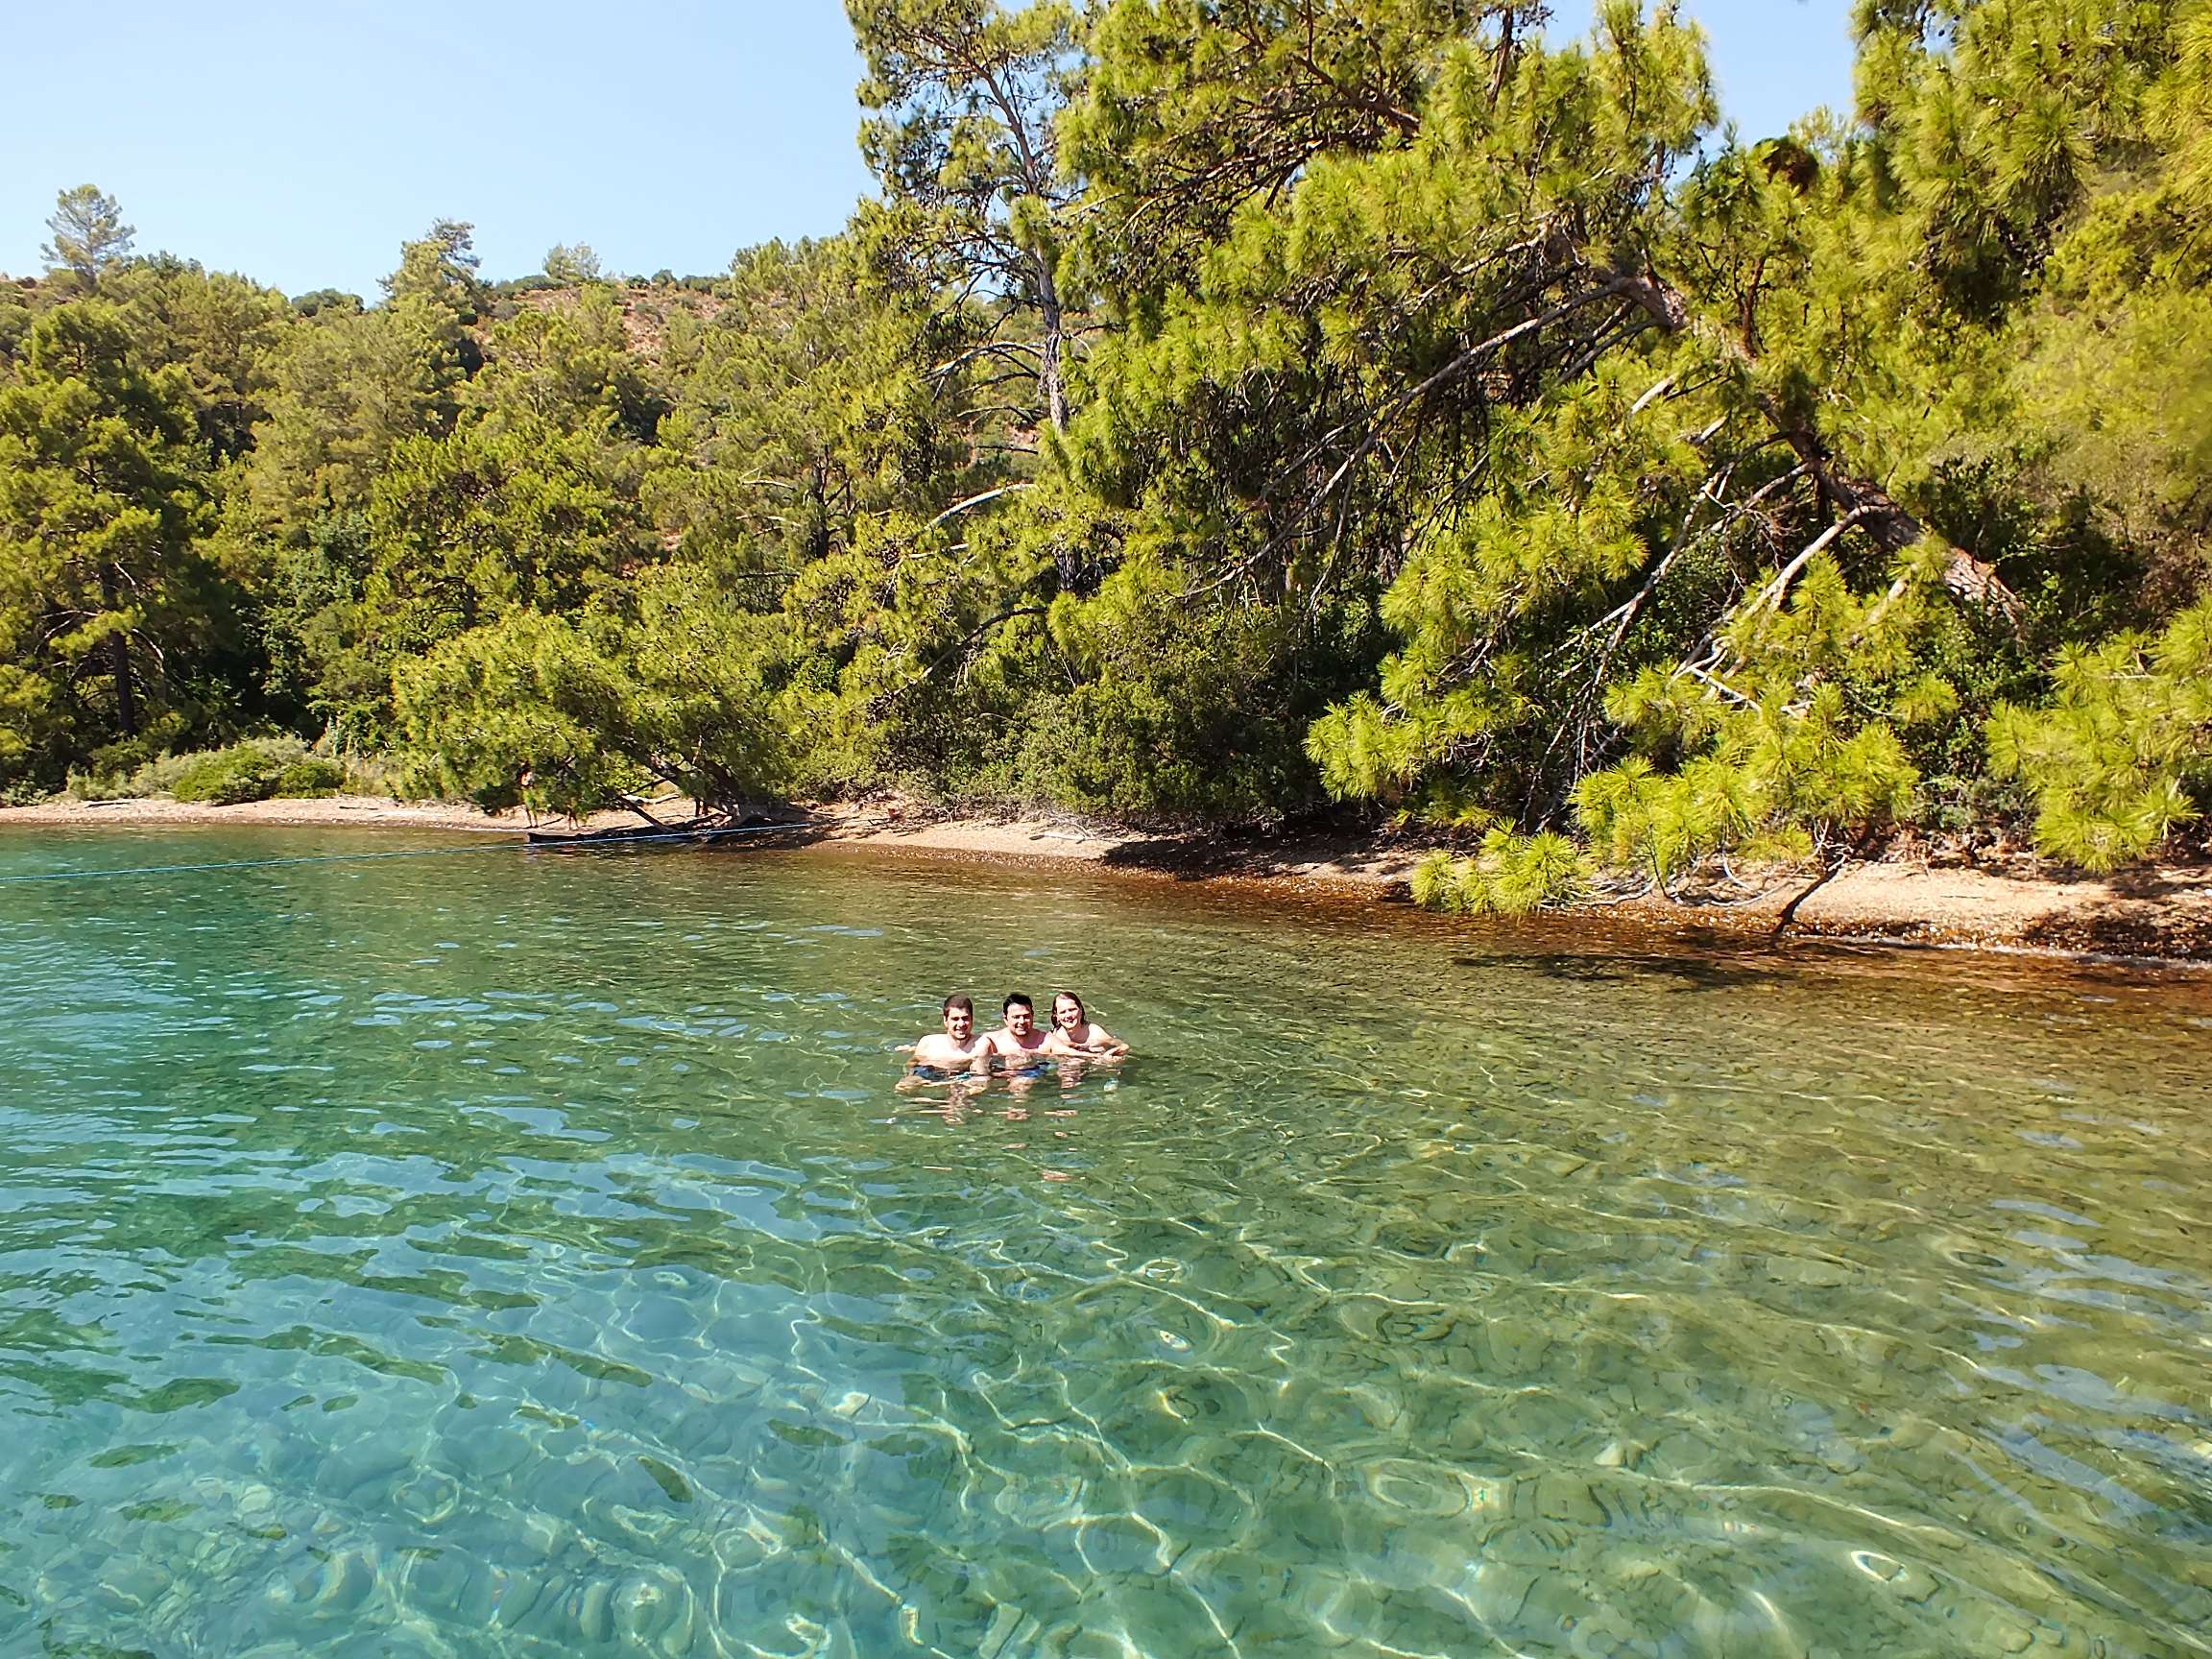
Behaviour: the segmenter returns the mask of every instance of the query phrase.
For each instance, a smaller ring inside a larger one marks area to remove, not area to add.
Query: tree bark
[[[1797,915],[1802,905],[1816,892],[1835,878],[1851,863],[1864,861],[1872,851],[1876,837],[1876,830],[1869,826],[1847,851],[1823,859],[1821,869],[1814,880],[1790,900],[1779,914],[1772,928],[1773,935],[1778,937],[1795,925]]]
[[[127,633],[119,627],[107,638],[108,654],[116,695],[118,723],[124,737],[135,737],[139,728]],[[111,614],[121,609],[117,569],[111,561],[101,565],[101,589],[104,609]]]
[[[1040,378],[1049,422],[1054,432],[1064,431],[1068,415],[1063,368],[1064,314],[1049,256],[1041,252],[1036,255],[1039,271],[1039,311],[1044,332]]]
[[[1925,525],[1877,485],[1838,469],[1835,456],[1818,431],[1790,417],[1769,396],[1754,393],[1753,401],[1842,515],[1848,515],[1886,553],[1896,554],[1918,543],[1928,533]],[[1721,328],[1699,325],[1685,297],[1657,276],[1614,275],[1609,280],[1668,333],[1694,331],[1717,345],[1724,355],[1748,370],[1757,366],[1755,353]],[[1992,608],[2017,626],[2020,601],[1993,566],[1952,544],[1941,580],[1945,588],[1960,598]]]

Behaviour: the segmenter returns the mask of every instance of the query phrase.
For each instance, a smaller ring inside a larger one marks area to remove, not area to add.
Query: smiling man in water
[[[984,1073],[996,1046],[991,1036],[975,1034],[974,1003],[967,995],[957,994],[948,997],[942,1005],[944,1031],[924,1036],[914,1046],[913,1063],[917,1072],[926,1068],[949,1074],[965,1070]]]
[[[1015,1070],[1042,1062],[1048,1037],[1036,1028],[1033,999],[1023,993],[1014,992],[1006,997],[1002,1005],[1002,1027],[988,1038],[994,1049]]]

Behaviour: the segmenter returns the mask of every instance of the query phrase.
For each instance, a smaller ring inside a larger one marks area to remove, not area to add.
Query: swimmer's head
[[[1056,1025],[1067,1028],[1088,1023],[1087,1012],[1080,997],[1070,991],[1062,991],[1055,994],[1053,1000],[1053,1021]]]
[[[1026,1036],[1034,1027],[1034,1003],[1027,995],[1020,992],[1012,992],[1003,999],[1002,1016],[1007,1029],[1018,1036]]]
[[[964,994],[954,994],[947,998],[941,1006],[947,1032],[956,1040],[965,1041],[974,1029],[974,1006],[972,998]]]

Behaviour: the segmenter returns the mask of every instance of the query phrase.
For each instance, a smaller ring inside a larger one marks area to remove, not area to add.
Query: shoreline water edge
[[[1571,929],[1593,919],[1661,929],[1959,948],[2078,958],[2109,957],[2212,965],[2212,865],[2145,866],[2103,878],[1994,870],[1964,863],[1888,860],[1849,865],[1813,890],[1801,870],[1725,886],[1693,886],[1686,897],[1630,893],[1569,905],[1532,920]],[[1386,837],[1155,833],[1078,820],[950,816],[909,806],[841,804],[810,807],[791,829],[791,845],[930,854],[941,857],[1070,862],[1180,879],[1263,884],[1403,902],[1412,871],[1431,847]],[[341,796],[211,805],[147,798],[102,803],[60,802],[0,809],[0,830],[49,828],[232,826],[400,829],[502,834],[647,827],[630,813],[604,813],[581,824],[482,812],[464,804]]]

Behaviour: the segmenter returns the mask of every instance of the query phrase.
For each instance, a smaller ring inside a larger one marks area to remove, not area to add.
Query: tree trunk
[[[109,635],[107,642],[109,663],[116,693],[118,725],[124,737],[134,737],[139,731],[127,633],[119,628]],[[121,609],[118,573],[111,561],[101,566],[101,589],[104,609],[111,614]]]
[[[1040,382],[1050,425],[1056,433],[1064,429],[1068,416],[1063,367],[1064,318],[1049,257],[1039,252],[1039,310],[1044,331]]]
[[[1839,512],[1856,516],[1856,520],[1883,551],[1895,555],[1918,542],[1927,534],[1924,524],[1877,485],[1840,470],[1822,434],[1791,418],[1770,397],[1754,393],[1756,405]],[[1751,370],[1758,360],[1743,342],[1711,325],[1700,326],[1685,296],[1657,276],[1615,275],[1609,278],[1667,333],[1693,331],[1719,347],[1723,355]],[[1960,598],[1993,609],[2017,627],[2020,601],[1993,567],[1955,545],[1950,547],[1941,583]]]

